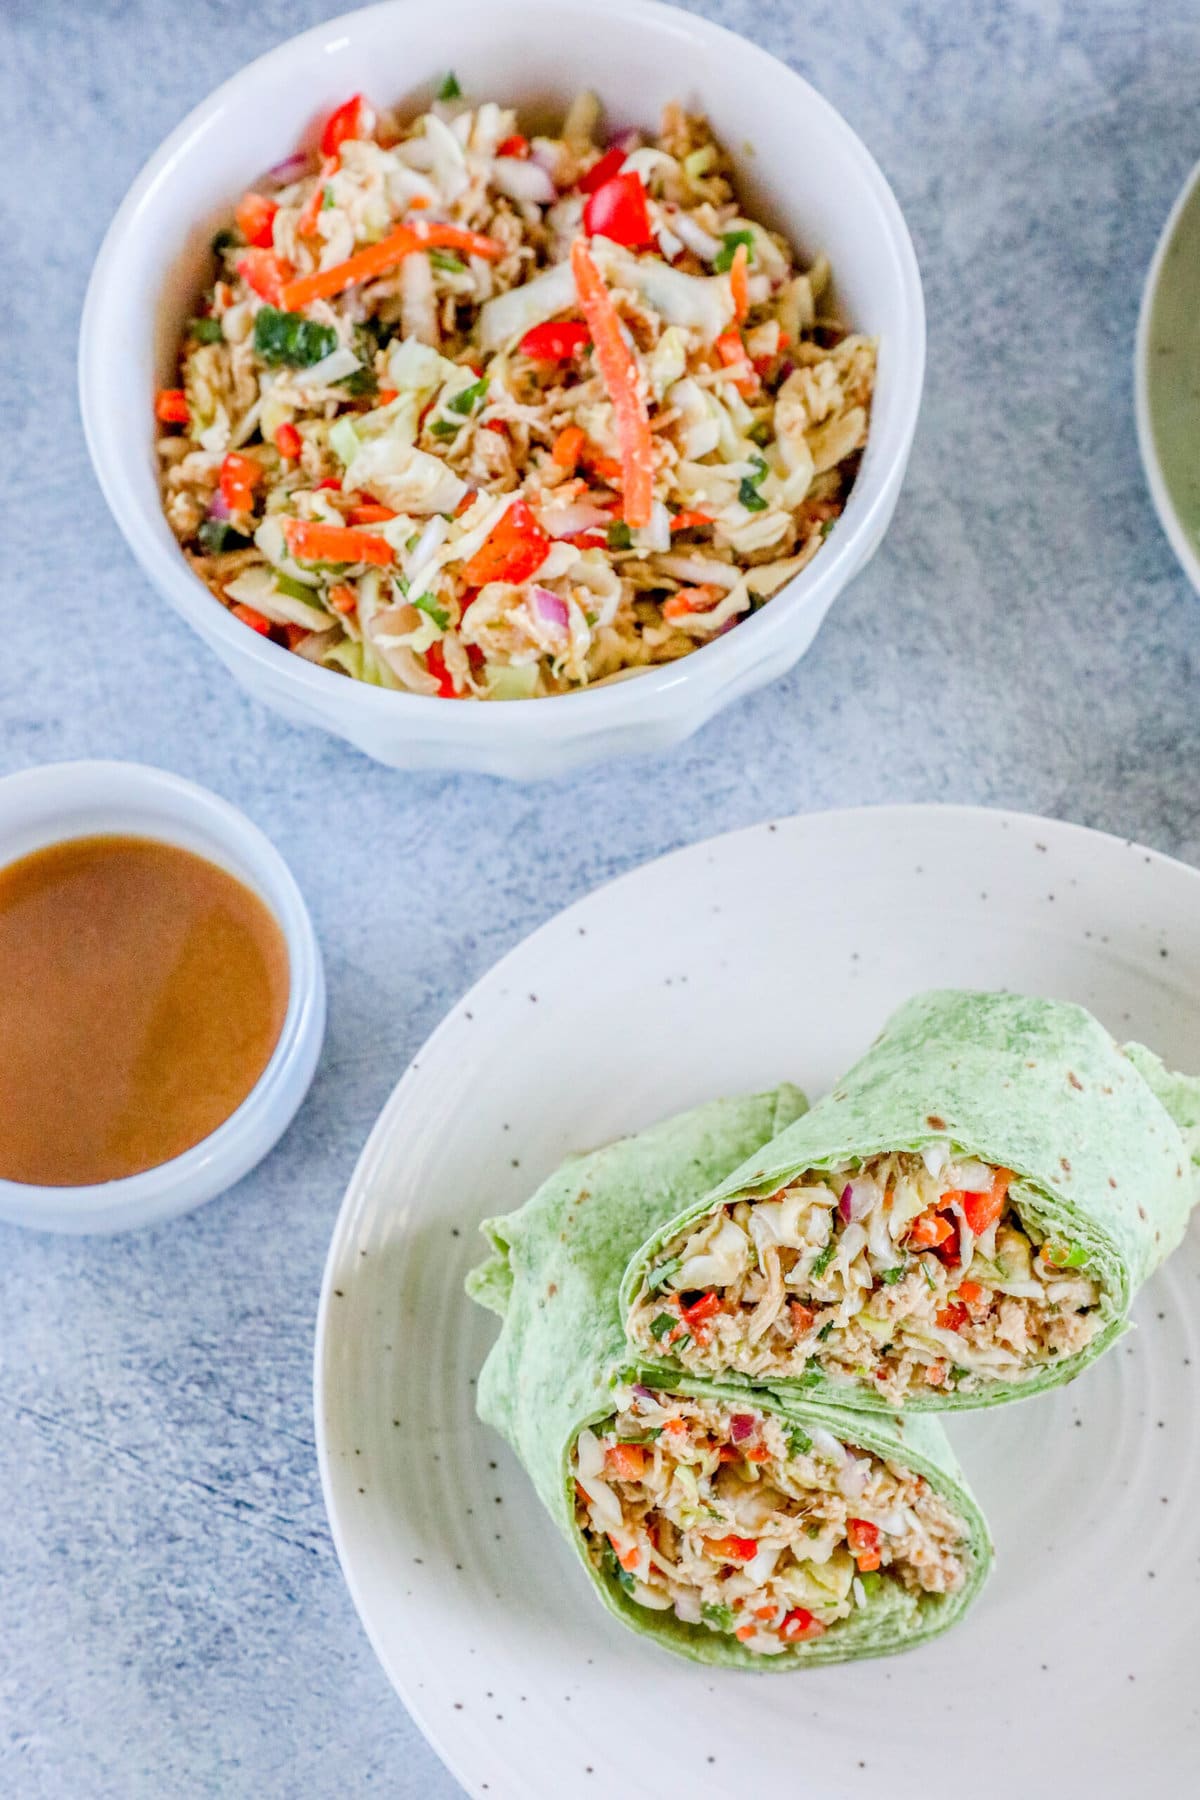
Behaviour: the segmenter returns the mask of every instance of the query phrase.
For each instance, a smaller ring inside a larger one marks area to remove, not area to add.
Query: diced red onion
[[[213,492],[208,508],[208,518],[220,522],[227,522],[231,516],[231,511],[219,488]]]
[[[796,366],[791,359],[785,359],[781,366],[779,373],[779,381],[786,381],[795,370]]]
[[[654,1390],[642,1384],[636,1383],[632,1387],[632,1392],[642,1398],[654,1400],[658,1398]]]
[[[281,187],[289,185],[304,176],[310,168],[311,160],[310,154],[305,151],[297,151],[282,160],[268,170],[265,178],[268,182]]]
[[[641,133],[637,127],[624,129],[610,136],[607,140],[607,148],[621,150],[627,155],[641,146]]]
[[[725,635],[736,627],[740,622],[739,616],[735,615],[727,619],[713,634],[713,638],[719,637]]]
[[[568,609],[564,600],[551,590],[536,585],[532,590],[532,598],[535,609],[543,620],[566,631],[569,621]]]
[[[842,1218],[847,1224],[857,1222],[867,1215],[876,1196],[875,1184],[871,1182],[850,1182],[843,1188],[839,1201],[839,1211]]]
[[[739,1413],[735,1413],[730,1415],[730,1434],[734,1442],[743,1442],[753,1434],[756,1423],[754,1415]]]

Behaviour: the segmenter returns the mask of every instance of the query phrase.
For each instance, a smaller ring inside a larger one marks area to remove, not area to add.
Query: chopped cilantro
[[[799,1379],[799,1385],[803,1388],[810,1388],[821,1383],[823,1378],[820,1369],[814,1365],[806,1367]]]
[[[254,351],[266,364],[305,367],[317,363],[337,349],[337,334],[332,327],[309,320],[302,314],[286,312],[264,304],[255,315],[253,342]]]
[[[446,74],[437,92],[437,99],[444,101],[450,101],[461,97],[462,90],[454,72],[451,70]]]
[[[466,273],[467,266],[458,256],[451,252],[435,248],[428,252],[431,265],[436,269],[442,272],[453,273]]]
[[[661,1341],[666,1334],[679,1322],[673,1313],[663,1312],[656,1316],[650,1326],[651,1334],[655,1341]]]
[[[789,1450],[793,1455],[808,1454],[812,1449],[812,1440],[808,1433],[798,1426],[788,1428],[787,1440]]]
[[[438,419],[431,424],[430,431],[435,437],[448,438],[455,436],[461,428],[458,422],[446,419]]]
[[[219,319],[211,317],[196,317],[189,320],[188,333],[200,343],[210,343],[222,341],[223,336],[222,326]]]
[[[738,246],[746,245],[749,262],[754,261],[754,239],[752,231],[747,228],[723,233],[722,247],[714,260],[713,266],[716,273],[725,273],[731,269]]]
[[[879,1278],[882,1284],[890,1286],[895,1284],[901,1280],[906,1272],[904,1265],[898,1265],[895,1267],[882,1271]]]
[[[362,366],[345,377],[337,384],[346,395],[353,397],[372,396],[377,393],[379,384],[373,370],[368,366]]]
[[[927,1263],[922,1259],[921,1267],[928,1287],[931,1291],[936,1291],[936,1282]]]
[[[437,604],[435,596],[427,592],[420,595],[413,597],[411,603],[430,617],[439,630],[444,632],[448,628],[450,621],[450,616],[447,610]]]
[[[673,1258],[659,1265],[657,1269],[653,1271],[648,1280],[648,1290],[653,1293],[660,1291],[670,1280],[680,1267],[680,1258]]]
[[[835,1251],[835,1245],[832,1238],[818,1254],[811,1267],[810,1272],[811,1277],[818,1278],[824,1274],[833,1258]]]
[[[734,1627],[734,1617],[732,1609],[727,1605],[721,1604],[703,1603],[701,1607],[702,1618],[717,1629],[723,1632],[731,1632]]]
[[[606,536],[608,548],[618,550],[626,550],[632,548],[632,534],[629,526],[623,520],[614,520],[607,528]]]
[[[618,1433],[617,1441],[621,1443],[634,1444],[643,1444],[655,1441],[662,1435],[662,1427],[648,1427],[641,1431]]]
[[[471,385],[461,390],[448,400],[447,405],[450,410],[462,415],[469,414],[477,401],[481,401],[486,394],[488,387],[488,377],[482,377]]]
[[[407,598],[410,592],[410,584],[408,580],[405,576],[398,574],[393,579],[395,585],[402,597]]]
[[[957,1365],[953,1365],[950,1370],[951,1377],[954,1381],[959,1382],[967,1378],[971,1374],[969,1370]]]
[[[826,1322],[817,1333],[818,1340],[825,1341],[829,1336],[833,1329],[834,1321],[831,1320]]]

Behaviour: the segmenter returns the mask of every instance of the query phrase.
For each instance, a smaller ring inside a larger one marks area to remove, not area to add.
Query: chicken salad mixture
[[[922,1476],[843,1441],[816,1425],[806,1429],[781,1415],[634,1385],[617,1389],[615,1416],[578,1436],[572,1457],[577,1523],[596,1567],[618,1582],[640,1606],[672,1611],[684,1622],[735,1636],[752,1651],[768,1657],[823,1635],[873,1601],[883,1583],[896,1583],[913,1596],[957,1593],[965,1580],[968,1549],[962,1522]]]
[[[1079,1354],[1105,1324],[1101,1286],[1083,1247],[1039,1230],[1034,1208],[1013,1205],[1021,1185],[1011,1171],[955,1154],[948,1143],[936,1143],[923,1152],[886,1154],[832,1171],[809,1171],[770,1196],[719,1206],[665,1247],[635,1298],[628,1323],[632,1341],[651,1352],[668,1351],[686,1367],[708,1372],[735,1371],[754,1376],[818,1377],[865,1382],[893,1405],[922,1390],[981,1392],[990,1382],[1026,1380],[1049,1360]]]
[[[585,93],[571,107],[557,136],[527,136],[509,107],[466,103],[451,76],[428,111],[404,123],[354,95],[325,122],[318,153],[291,156],[239,202],[232,224],[215,237],[216,276],[182,338],[179,385],[156,396],[164,511],[194,570],[242,623],[313,662],[374,685],[448,698],[513,699],[561,694],[683,657],[749,616],[810,560],[844,507],[867,436],[875,372],[875,344],[838,323],[825,259],[803,268],[780,236],[741,213],[728,160],[704,121],[668,105],[658,135],[602,137],[599,101]]]

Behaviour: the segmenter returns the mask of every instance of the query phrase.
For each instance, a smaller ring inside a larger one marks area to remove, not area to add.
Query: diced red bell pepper
[[[343,142],[349,139],[368,138],[373,135],[375,127],[375,111],[363,94],[358,93],[342,104],[327,118],[321,134],[320,145],[322,156],[327,158],[335,155]]]
[[[864,1552],[868,1552],[877,1548],[879,1540],[879,1528],[870,1521],[854,1518],[847,1521],[847,1539],[851,1552],[856,1556]]]
[[[802,1336],[810,1330],[816,1316],[815,1310],[807,1306],[799,1300],[791,1299],[788,1304],[797,1336]]]
[[[705,1547],[708,1553],[718,1560],[729,1562],[741,1561],[746,1562],[752,1560],[757,1553],[758,1547],[758,1539],[741,1537],[731,1534],[721,1538],[705,1540]]]
[[[827,1627],[806,1608],[797,1607],[787,1613],[779,1626],[778,1634],[784,1641],[789,1643],[805,1641],[817,1638],[824,1634]]]
[[[547,322],[533,327],[523,335],[519,345],[520,352],[534,360],[547,361],[565,361],[571,358],[590,341],[590,330],[584,322],[564,320]]]
[[[219,474],[219,487],[222,499],[232,511],[249,511],[253,506],[254,489],[263,481],[263,470],[261,464],[254,459],[231,451],[223,459]]]
[[[937,1326],[944,1330],[961,1331],[968,1321],[969,1316],[966,1306],[959,1301],[952,1300],[937,1311],[935,1318]]]
[[[274,435],[275,444],[281,456],[288,460],[297,460],[300,456],[303,444],[300,434],[295,425],[289,422],[283,422],[278,426]]]
[[[551,540],[538,522],[524,498],[515,501],[508,507],[486,540],[464,566],[463,579],[470,586],[481,587],[492,581],[523,582],[535,573],[549,555]]]
[[[957,1297],[968,1306],[976,1305],[982,1300],[984,1290],[980,1284],[970,1280],[960,1282]]]
[[[187,425],[190,420],[190,409],[184,389],[163,389],[157,394],[155,404],[155,416],[161,423]]]
[[[426,652],[426,664],[429,672],[439,683],[438,691],[439,697],[452,698],[456,697],[457,691],[452,677],[447,668],[441,643],[435,641]]]
[[[514,133],[503,140],[498,144],[496,154],[499,156],[516,158],[524,160],[529,158],[531,154],[531,148],[529,140],[522,133]]]
[[[682,1316],[690,1328],[704,1324],[721,1310],[721,1301],[715,1290],[709,1290],[690,1306],[681,1308]]]
[[[276,201],[250,190],[242,198],[238,204],[235,213],[236,224],[247,244],[251,246],[270,249],[273,239],[273,224],[279,207]]]
[[[256,294],[269,304],[278,307],[282,305],[283,289],[295,273],[292,266],[272,250],[263,248],[249,248],[236,263],[238,272]]]
[[[646,190],[639,176],[632,171],[616,175],[591,193],[584,207],[583,222],[585,232],[591,235],[600,235],[631,249],[652,248],[655,244],[646,203]]]
[[[639,1481],[644,1476],[647,1454],[645,1446],[631,1443],[618,1443],[607,1448],[605,1454],[605,1472],[623,1481]]]
[[[613,147],[604,153],[578,183],[579,190],[586,194],[592,194],[618,174],[625,160],[627,152],[618,147]]]
[[[1003,1168],[995,1170],[991,1189],[986,1192],[965,1194],[962,1201],[965,1216],[969,1227],[976,1236],[982,1235],[999,1217],[1005,1206],[1009,1186],[1014,1177],[1012,1171]]]

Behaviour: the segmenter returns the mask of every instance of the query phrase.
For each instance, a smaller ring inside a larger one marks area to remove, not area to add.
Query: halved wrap
[[[1003,993],[940,991],[916,997],[894,1014],[868,1053],[824,1098],[705,1197],[696,1198],[650,1231],[625,1271],[621,1299],[632,1352],[701,1375],[738,1379],[869,1410],[968,1409],[1031,1394],[1071,1379],[1123,1332],[1137,1287],[1180,1241],[1198,1191],[1200,1080],[1172,1074],[1143,1046],[1120,1047],[1088,1012],[1076,1005]]]
[[[702,1662],[750,1668],[776,1668],[870,1656],[905,1648],[942,1632],[962,1614],[987,1575],[992,1553],[983,1519],[937,1422],[872,1417],[631,1362],[618,1305],[619,1280],[632,1252],[656,1223],[673,1217],[796,1117],[805,1102],[793,1088],[714,1103],[563,1165],[518,1212],[484,1223],[496,1253],[467,1280],[471,1295],[503,1316],[503,1328],[478,1381],[478,1413],[508,1439],[604,1603],[621,1621],[672,1650]]]

